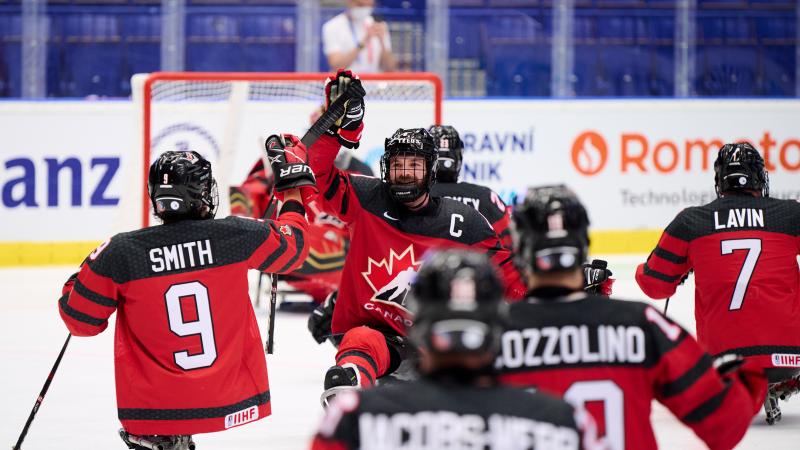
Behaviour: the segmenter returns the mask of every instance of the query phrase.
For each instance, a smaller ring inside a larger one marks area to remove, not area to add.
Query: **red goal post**
[[[310,117],[323,101],[324,82],[330,73],[260,73],[158,72],[133,76],[132,84],[134,101],[140,111],[142,138],[141,177],[141,226],[148,226],[151,222],[151,209],[147,186],[148,169],[152,161],[163,151],[174,149],[195,149],[211,160],[220,189],[221,213],[226,214],[228,186],[242,180],[262,150],[258,147],[269,134],[287,132],[301,136],[310,124]],[[368,159],[394,130],[401,127],[423,127],[441,123],[443,88],[438,76],[431,73],[408,73],[360,74],[366,92],[365,134],[357,155]]]

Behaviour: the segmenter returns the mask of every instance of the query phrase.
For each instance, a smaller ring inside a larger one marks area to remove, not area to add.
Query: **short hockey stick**
[[[56,371],[59,366],[66,349],[71,338],[71,334],[68,335],[56,360],[42,388],[30,414],[15,445],[11,448],[14,450],[21,450],[22,443],[25,438],[35,416],[48,390]]]
[[[274,323],[276,311],[276,302],[277,292],[278,274],[273,272],[271,275],[270,302],[270,322],[268,332],[268,339],[266,348],[267,354],[273,354],[274,346]]]
[[[342,94],[331,103],[325,111],[311,126],[301,138],[301,142],[308,148],[316,142],[322,134],[326,132],[331,126],[345,114],[347,101],[357,98],[363,98],[365,93],[362,88],[357,88],[351,82]],[[272,274],[272,279],[270,299],[270,319],[266,349],[268,354],[272,354],[274,349],[274,323],[276,306],[277,288],[278,279],[277,274]]]

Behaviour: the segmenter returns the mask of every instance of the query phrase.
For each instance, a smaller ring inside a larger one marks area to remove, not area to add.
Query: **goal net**
[[[139,192],[139,206],[127,205],[139,211],[139,227],[153,224],[147,191],[147,168],[163,152],[169,150],[195,150],[211,161],[219,187],[220,201],[219,217],[230,212],[227,205],[228,187],[242,183],[253,165],[263,154],[263,143],[268,135],[280,133],[304,134],[323,102],[324,82],[329,73],[209,73],[188,72],[141,74],[135,75],[132,80],[133,97],[138,128],[141,132],[140,158],[130,158],[135,167],[129,168],[129,193]],[[437,75],[424,73],[394,73],[390,74],[367,74],[360,77],[367,93],[366,98],[365,129],[360,148],[353,153],[377,171],[379,158],[383,151],[384,140],[398,128],[427,127],[441,122],[442,86]]]

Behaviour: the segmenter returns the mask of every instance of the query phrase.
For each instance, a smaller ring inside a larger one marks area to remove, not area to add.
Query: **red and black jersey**
[[[487,187],[466,182],[448,183],[436,182],[431,188],[431,195],[450,198],[461,202],[478,210],[487,220],[507,248],[512,248],[512,239],[509,227],[511,219],[510,210],[498,195],[494,191]]]
[[[392,199],[386,185],[378,178],[349,174],[334,167],[333,161],[340,146],[337,139],[323,135],[312,147],[310,161],[320,189],[318,202],[325,211],[338,217],[347,224],[350,235],[350,246],[345,262],[336,306],[332,322],[332,332],[338,334],[362,325],[386,332],[403,335],[412,321],[404,305],[410,282],[421,264],[423,255],[431,248],[464,247],[486,252],[502,271],[507,284],[507,293],[510,298],[519,298],[525,293],[519,274],[513,263],[510,250],[505,248],[484,217],[474,209],[454,200],[432,197],[426,207],[419,211],[410,212]]]
[[[752,395],[738,377],[721,377],[712,366],[712,359],[685,330],[650,306],[639,302],[620,301],[579,293],[556,293],[546,299],[532,297],[510,306],[510,325],[501,338],[501,354],[496,363],[501,381],[516,386],[534,386],[563,397],[574,405],[583,405],[594,417],[603,436],[611,449],[657,449],[656,441],[650,421],[652,399],[657,399],[713,449],[730,449],[743,437],[753,416],[760,407],[766,387],[763,377],[759,378]]]
[[[672,295],[683,278],[690,270],[694,270],[695,292],[695,311],[697,338],[712,354],[737,353],[757,361],[765,367],[800,367],[800,276],[796,257],[800,252],[800,203],[795,201],[745,196],[726,196],[703,206],[684,209],[667,227],[647,261],[637,268],[636,279],[643,292],[653,298],[666,298]]]
[[[249,297],[247,269],[283,273],[289,272],[300,266],[309,252],[303,238],[307,227],[303,208],[298,202],[287,202],[278,221],[260,221],[234,217],[217,220],[186,220],[116,235],[93,251],[84,262],[72,287],[59,301],[61,316],[72,334],[80,336],[96,335],[106,329],[108,317],[116,310],[115,363],[118,416],[127,432],[141,435],[186,434],[219,431],[270,415],[270,394],[262,342]]]
[[[503,386],[479,387],[452,382],[435,381],[426,377],[414,383],[376,388],[358,392],[350,391],[340,393],[329,408],[311,447],[315,450],[396,449],[442,449],[453,448],[499,450],[529,448],[558,450],[605,449],[596,437],[596,428],[590,416],[582,409],[575,409],[564,401],[543,393],[534,393]]]

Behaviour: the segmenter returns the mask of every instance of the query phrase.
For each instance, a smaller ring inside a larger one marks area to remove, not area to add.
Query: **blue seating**
[[[756,75],[756,70],[753,63],[758,58],[756,46],[699,46],[696,50],[697,63],[696,68],[697,77],[695,87],[699,96],[718,96],[741,97],[753,96],[757,94]]]
[[[17,97],[21,95],[21,74],[19,69],[22,65],[21,60],[21,17],[17,14],[4,14],[0,16],[0,97]]]
[[[768,46],[760,47],[763,73],[762,71],[760,90],[759,95],[774,97],[784,97],[799,96],[800,92],[796,92],[796,66],[797,62],[794,55],[794,46],[788,45],[782,46]]]
[[[462,59],[479,58],[481,54],[480,23],[482,18],[478,16],[463,16],[457,15],[451,12],[450,19],[449,55],[451,59]]]

